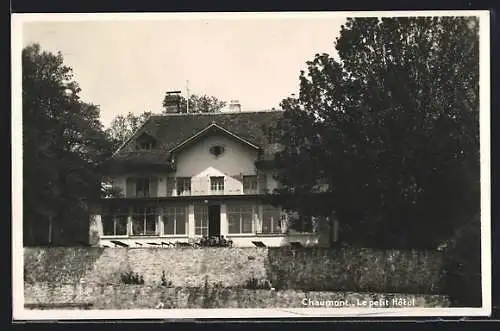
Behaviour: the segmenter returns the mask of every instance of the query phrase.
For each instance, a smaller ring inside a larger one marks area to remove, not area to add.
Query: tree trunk
[[[329,230],[330,246],[333,247],[335,246],[338,240],[339,226],[339,224],[334,212],[332,212],[329,217],[329,223],[328,221],[329,226]]]
[[[33,225],[31,224],[28,225],[29,233],[29,237],[28,241],[29,245],[34,245],[35,239],[33,227]]]
[[[329,246],[332,247],[334,246],[334,218],[332,213],[330,216],[327,216],[328,220],[329,230]]]
[[[52,215],[49,215],[48,233],[48,244],[51,245],[52,245],[52,240],[53,228],[52,219]]]

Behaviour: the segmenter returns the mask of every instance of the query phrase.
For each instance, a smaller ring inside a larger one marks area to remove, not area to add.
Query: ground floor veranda
[[[257,197],[226,197],[178,198],[167,198],[103,199],[96,207],[91,215],[90,228],[90,240],[93,245],[104,247],[118,247],[122,246],[127,247],[174,247],[180,244],[190,244],[204,237],[222,237],[236,247],[250,247],[260,243],[268,247],[283,246],[293,242],[297,242],[305,246],[325,244],[319,235],[311,232],[301,233],[289,230],[288,225],[289,221],[288,215],[279,207],[268,204],[262,201]]]

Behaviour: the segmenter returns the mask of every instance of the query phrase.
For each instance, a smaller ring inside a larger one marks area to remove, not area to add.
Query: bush
[[[222,307],[220,301],[225,302],[228,296],[228,289],[223,286],[222,282],[219,282],[210,284],[208,281],[208,277],[205,277],[205,281],[203,289],[202,302],[202,308],[218,308]]]
[[[172,287],[172,281],[168,280],[167,279],[165,275],[165,271],[162,271],[161,284],[161,286],[168,287]]]
[[[218,236],[206,237],[204,236],[198,240],[197,245],[201,247],[232,247],[233,243],[233,241],[232,240],[228,240],[223,236]]]
[[[130,271],[131,272],[126,272],[121,274],[120,277],[120,281],[125,284],[131,284],[140,285],[144,284],[144,280],[142,275],[140,275],[137,273],[134,274],[134,273]]]
[[[445,273],[444,280],[444,285],[445,291],[449,296],[451,306],[458,307],[482,307],[481,272],[481,244],[480,217],[478,213],[470,222],[458,230],[453,237],[446,244],[445,253],[446,251],[444,269]]]
[[[271,289],[272,286],[271,285],[269,281],[265,280],[260,280],[252,276],[248,279],[246,281],[244,285],[244,288],[247,289]]]

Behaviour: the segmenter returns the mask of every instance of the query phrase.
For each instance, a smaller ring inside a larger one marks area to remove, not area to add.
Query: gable
[[[231,137],[221,134],[216,133],[207,135],[184,147],[175,151],[176,175],[183,177],[194,177],[203,173],[207,168],[212,168],[214,174],[216,170],[226,174],[251,173],[255,172],[255,161],[258,156],[258,150],[250,146],[243,144]],[[219,153],[214,153],[216,148],[220,148]]]
[[[254,149],[258,149],[260,147],[244,139],[224,128],[214,122],[194,135],[190,137],[176,146],[169,151],[172,152],[176,152],[189,147],[201,140],[214,135],[218,135],[227,137],[242,144]]]

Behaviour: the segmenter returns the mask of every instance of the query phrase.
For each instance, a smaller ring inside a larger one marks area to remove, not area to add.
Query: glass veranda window
[[[253,233],[253,228],[254,218],[253,207],[250,205],[228,205],[226,211],[228,221],[229,233],[237,234],[240,233]]]
[[[262,213],[262,233],[268,233],[266,234],[277,233],[281,233],[281,223],[284,216],[282,212],[281,208],[269,205],[264,205]]]
[[[114,208],[109,210],[104,214],[102,218],[103,230],[103,235],[109,235],[113,236],[120,235],[126,235],[127,233],[128,214],[126,208]]]
[[[132,217],[132,235],[157,235],[157,213],[155,208],[151,207],[139,207],[134,209]]]
[[[186,222],[187,218],[186,207],[178,206],[176,207],[168,207],[164,209],[164,230],[165,234],[174,235],[182,235],[186,233]]]
[[[195,235],[206,236],[208,236],[208,208],[207,206],[199,205],[195,205],[194,207],[195,229]]]

